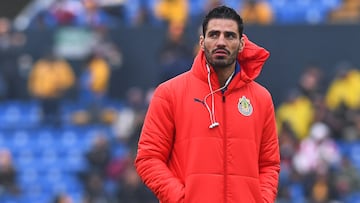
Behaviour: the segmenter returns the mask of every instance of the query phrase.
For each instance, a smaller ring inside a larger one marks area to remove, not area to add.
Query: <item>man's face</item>
[[[238,53],[242,51],[244,44],[243,38],[240,39],[238,28],[236,21],[228,19],[211,19],[208,24],[208,26],[205,35],[200,37],[200,47],[204,50],[207,61],[212,67],[217,68],[227,68],[234,64],[236,60]]]

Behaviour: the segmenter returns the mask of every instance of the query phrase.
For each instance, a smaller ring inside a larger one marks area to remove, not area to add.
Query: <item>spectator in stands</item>
[[[25,51],[25,46],[27,42],[27,36],[24,32],[12,31],[11,33],[9,50],[7,52],[4,60],[2,60],[4,66],[2,66],[3,71],[6,82],[8,86],[7,98],[11,100],[16,100],[27,99],[28,95],[26,89],[26,83],[28,75],[21,75],[21,71],[19,66],[18,61],[21,56]]]
[[[188,5],[188,1],[186,0],[161,0],[156,4],[154,14],[155,12],[155,16],[164,22],[169,25],[174,24],[180,24],[184,25],[187,23],[188,17],[188,9],[189,11]]]
[[[355,112],[360,110],[360,71],[353,65],[348,62],[341,62],[336,68],[336,75],[330,83],[326,92],[325,97],[325,102],[327,107],[331,112],[338,122],[338,124],[341,128],[338,132],[342,134],[338,137],[343,136],[344,130],[353,125]]]
[[[73,114],[75,124],[101,123],[103,114],[103,104],[107,98],[107,93],[111,71],[108,62],[99,52],[95,52],[89,56],[84,65],[79,77],[78,84],[78,99],[80,103],[84,105],[85,109],[79,110]]]
[[[343,24],[356,24],[360,22],[360,1],[356,0],[342,0],[342,4],[337,8],[329,12],[328,22],[332,23]]]
[[[243,16],[244,20],[247,24],[251,24],[268,25],[273,23],[274,19],[274,15],[270,4],[265,0],[244,0],[240,9],[240,15]]]
[[[329,128],[326,124],[322,123],[314,123],[311,128],[309,135],[306,139],[302,140],[298,149],[293,159],[293,163],[296,170],[301,174],[305,175],[313,173],[316,174],[326,174],[330,171],[339,167],[340,165],[341,155],[339,149],[334,141],[331,136],[331,132]]]
[[[129,164],[125,170],[124,174],[121,177],[120,185],[119,185],[117,194],[117,198],[118,202],[137,203],[154,203],[158,202],[153,193],[146,187],[145,186],[137,174],[135,169],[133,165]]]
[[[299,141],[290,127],[287,122],[282,124],[281,132],[279,130],[279,142],[280,150],[281,166],[279,186],[279,192],[278,197],[279,203],[283,202],[291,202],[290,189],[293,185],[298,185],[300,181],[293,180],[294,172],[292,162],[293,157],[299,144]]]
[[[340,167],[341,159],[341,154],[339,149],[331,134],[330,128],[325,123],[317,122],[312,125],[309,135],[306,139],[302,140],[293,159],[293,166],[296,172],[301,176],[304,194],[308,199],[309,202],[320,203],[326,203],[337,199],[338,196],[334,189],[333,178],[333,171],[336,171]]]
[[[292,130],[292,129],[287,122],[286,122],[282,124],[282,128],[278,135],[279,137],[280,150],[281,160],[283,164],[290,165],[292,164],[292,159],[295,154],[299,144],[299,141]]]
[[[13,164],[12,156],[11,152],[7,149],[6,148],[2,148],[1,150],[0,148],[0,196],[8,194],[12,195],[16,195],[20,194],[20,189],[17,184],[17,179],[18,173],[14,165]]]
[[[84,68],[80,75],[79,84],[79,98],[82,102],[91,101],[95,101],[100,102],[106,98],[109,83],[110,73],[110,68],[108,63],[100,53],[94,52],[96,53],[91,54],[86,61]]]
[[[108,139],[107,139],[106,135],[101,132],[99,132],[99,134],[95,136],[93,141],[92,146],[89,151],[87,151],[85,155],[89,166],[89,170],[101,175],[104,178],[106,175],[106,169],[108,165],[111,158],[111,151]]]
[[[57,194],[54,199],[53,203],[73,203],[73,199],[66,193],[59,193],[61,194]]]
[[[17,32],[12,29],[11,22],[8,18],[0,18],[0,99],[6,99],[13,100],[22,99],[25,97],[24,90],[24,82],[23,78],[21,78],[19,69],[17,65],[17,61],[19,56],[23,51],[25,43],[26,45],[27,39],[25,34],[21,32]]]
[[[341,168],[340,166],[338,170],[336,170],[334,175],[336,191],[338,192],[341,199],[344,199],[348,196],[357,192],[360,191],[360,178],[359,169],[355,167],[352,161],[347,157],[343,157],[341,164]]]
[[[327,124],[333,133],[332,136],[337,137],[340,135],[341,123],[333,114],[326,105],[324,96],[324,92],[326,88],[322,86],[323,84],[323,73],[321,68],[317,65],[313,64],[310,64],[306,66],[299,79],[298,85],[301,95],[309,99],[313,106],[313,122],[323,122]]]
[[[107,26],[113,26],[115,22],[120,22],[121,20],[116,21],[118,18],[118,16],[110,15],[108,9],[111,7],[107,7],[106,12],[101,6],[100,2],[93,0],[58,0],[53,2],[47,10],[41,11],[36,17],[32,23],[32,27],[47,27],[70,26],[76,26],[89,27],[93,28]],[[119,13],[121,10],[119,7]]]
[[[308,98],[300,94],[300,92],[296,89],[291,89],[288,94],[285,101],[284,101],[277,107],[276,112],[276,117],[278,129],[279,133],[282,129],[282,124],[287,123],[294,133],[297,139],[301,140],[307,137],[312,122],[314,118],[314,111],[312,103]]]
[[[7,18],[1,17],[0,20],[0,49],[1,51],[5,50],[9,48],[11,43],[10,44],[11,38],[10,32],[11,30],[11,23],[9,19]]]
[[[35,99],[41,101],[42,109],[44,114],[43,120],[45,124],[60,125],[60,113],[59,115],[61,101],[67,96],[74,85],[75,81],[75,75],[72,68],[69,63],[65,60],[60,58],[51,53],[44,57],[39,59],[33,66],[30,73],[28,83],[28,89],[31,96]]]
[[[326,174],[318,174],[313,178],[312,182],[313,182],[310,188],[310,195],[309,202],[314,203],[323,203],[336,202],[337,200],[337,195],[330,178],[330,175]]]
[[[331,82],[326,93],[326,103],[330,110],[335,111],[339,109],[344,108],[353,110],[360,109],[360,72],[354,65],[350,63],[345,61],[346,62],[341,62],[337,65],[336,70],[337,71],[335,76]]]
[[[114,202],[114,201],[108,192],[106,191],[105,186],[105,181],[99,174],[92,172],[90,174],[89,172],[87,179],[85,183],[84,199],[83,202],[86,203],[110,203]]]
[[[6,67],[8,59],[8,54],[10,47],[11,36],[10,31],[10,23],[9,19],[5,18],[0,18],[0,68],[1,66],[0,73],[0,99],[6,99],[9,91],[9,86],[7,82],[6,74],[4,72],[3,67]]]
[[[147,108],[147,104],[144,91],[139,87],[132,87],[127,90],[126,99],[124,107],[119,111],[116,119],[112,126],[114,134],[119,141],[125,143],[131,149],[136,149],[138,140],[142,126]]]
[[[99,5],[98,1],[94,0],[81,0],[84,9],[82,9],[80,13],[77,13],[75,20],[75,25],[89,27],[95,28],[100,27],[109,26],[113,26],[116,21],[108,14],[103,10],[99,6]]]
[[[314,64],[310,64],[306,66],[305,65],[304,70],[300,76],[298,84],[299,89],[301,94],[307,97],[312,101],[317,97],[317,95],[321,94],[323,90],[322,83],[323,76],[322,69],[318,66]]]
[[[80,173],[80,176],[83,182],[85,189],[85,193],[86,198],[89,203],[100,201],[109,202],[110,197],[105,188],[105,185],[107,177],[107,168],[110,162],[111,158],[111,151],[108,138],[106,136],[103,132],[99,132],[94,138],[91,148],[84,154],[88,164],[88,168]]]
[[[337,140],[337,139],[342,138],[342,134],[345,126],[344,127],[343,121],[342,119],[334,115],[334,114],[327,106],[325,100],[325,96],[321,93],[318,94],[313,96],[312,101],[314,112],[314,118],[313,123],[320,122],[327,124],[332,132],[332,137]]]
[[[341,138],[345,141],[350,141],[350,142],[359,140],[360,138],[360,112],[358,109],[357,111],[353,111],[349,116],[349,124],[345,126],[343,126],[341,133]]]
[[[159,60],[161,71],[160,77],[160,83],[188,70],[191,66],[193,58],[193,51],[192,47],[188,47],[187,43],[185,41],[184,31],[185,29],[185,25],[180,23],[174,23],[169,25],[167,32],[167,36],[166,40],[162,46],[159,55]]]
[[[81,10],[83,10],[83,6],[80,1],[68,0],[56,0],[44,14],[46,17],[43,22],[47,24],[47,26],[51,27],[54,26],[65,26],[74,25],[75,23],[76,17]]]

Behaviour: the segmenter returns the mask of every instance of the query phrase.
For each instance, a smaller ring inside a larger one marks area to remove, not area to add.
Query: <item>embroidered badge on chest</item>
[[[251,104],[249,98],[248,100],[245,96],[241,96],[243,97],[239,98],[238,107],[239,112],[243,115],[246,116],[250,116],[252,114],[253,110],[253,108]]]

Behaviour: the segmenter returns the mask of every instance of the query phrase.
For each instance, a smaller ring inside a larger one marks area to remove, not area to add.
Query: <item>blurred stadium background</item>
[[[360,45],[360,0],[354,0],[27,0],[0,1],[0,203],[108,203],[150,203],[157,202],[152,193],[142,184],[133,167],[137,141],[146,109],[154,88],[161,82],[189,69],[196,51],[201,21],[205,13],[215,5],[226,4],[239,11],[245,22],[245,32],[251,40],[268,49],[272,53],[258,80],[271,91],[275,103],[281,153],[281,170],[277,203],[323,203],[334,202],[355,203],[360,201],[360,59],[358,49]]]

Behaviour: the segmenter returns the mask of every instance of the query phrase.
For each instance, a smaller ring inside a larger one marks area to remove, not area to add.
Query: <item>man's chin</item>
[[[227,64],[228,66],[229,63],[227,59],[224,58],[226,57],[220,58],[221,57],[217,58],[214,60],[214,64],[220,64],[218,65],[222,64],[226,65]]]
[[[229,66],[229,64],[224,62],[215,62],[213,65],[213,67],[218,68],[224,68]]]

